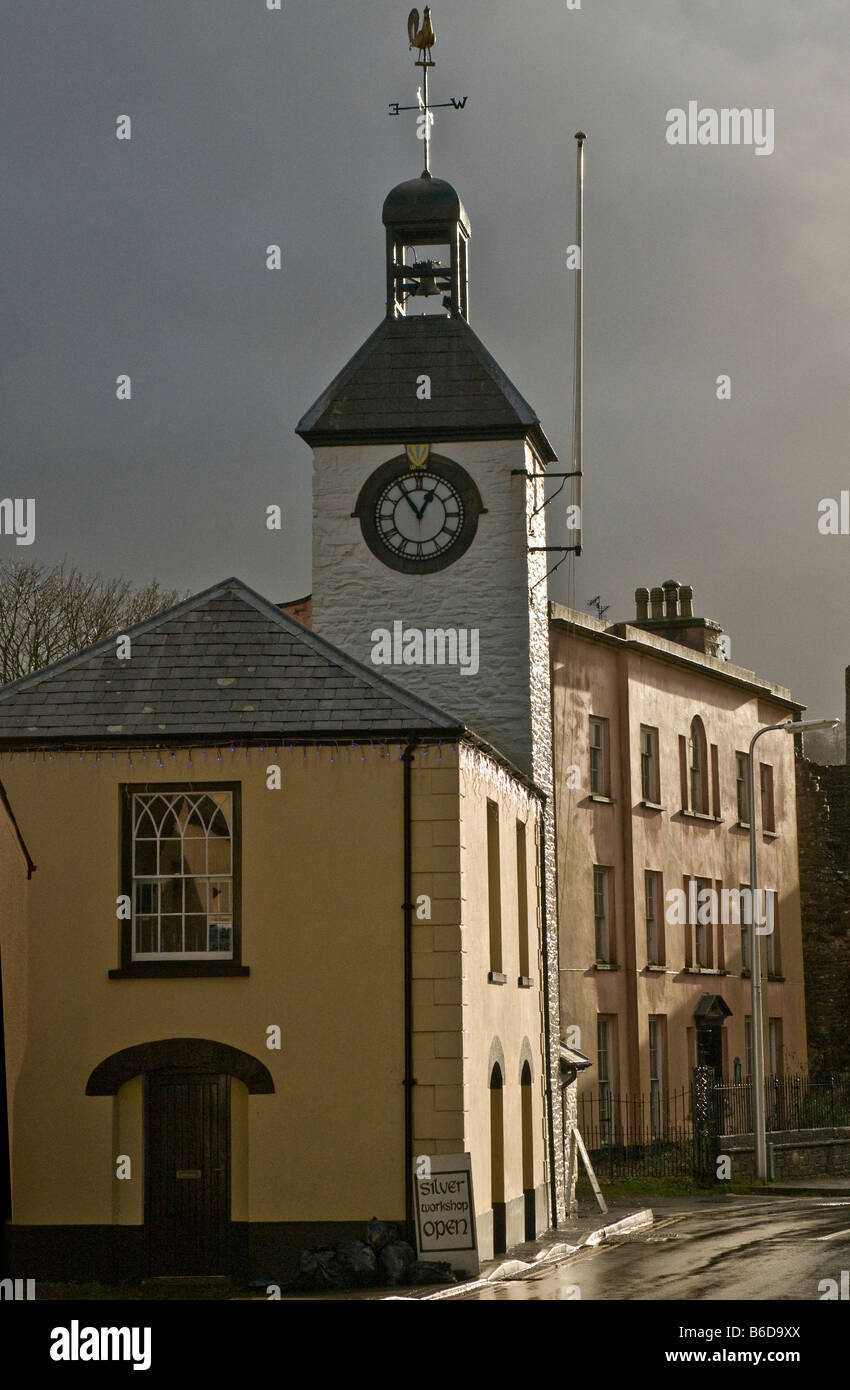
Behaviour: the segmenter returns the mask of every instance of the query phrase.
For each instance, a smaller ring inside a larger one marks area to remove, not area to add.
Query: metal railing
[[[799,1073],[767,1076],[765,1080],[766,1129],[772,1131],[829,1128],[850,1125],[850,1074],[837,1074],[822,1076]],[[718,1111],[718,1126],[720,1134],[745,1134],[753,1131],[752,1079],[748,1078],[740,1083],[721,1082],[714,1088]]]
[[[705,1147],[708,1133],[715,1136],[753,1133],[753,1083],[750,1077],[740,1081],[718,1080],[703,1090],[700,1125],[694,1131],[695,1085],[664,1093],[654,1086],[649,1095],[616,1095],[606,1086],[583,1093],[578,1099],[578,1125],[596,1171],[607,1176],[693,1176],[706,1170]],[[816,1129],[850,1126],[850,1074],[820,1075],[798,1073],[765,1077],[767,1131]]]

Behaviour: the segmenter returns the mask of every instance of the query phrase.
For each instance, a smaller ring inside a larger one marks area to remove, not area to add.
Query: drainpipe
[[[408,741],[403,754],[403,798],[404,956],[404,1074],[405,1102],[405,1172],[404,1176],[405,1214],[408,1238],[412,1237],[414,1218],[412,1181],[413,1165],[413,1088],[416,1083],[413,1074],[412,952],[412,916],[413,912],[412,889],[412,761],[417,741]]]
[[[546,1088],[549,1144],[549,1162],[551,1178],[550,1189],[551,1225],[556,1229],[558,1222],[557,1197],[557,1173],[554,1131],[554,1104],[551,1053],[552,1044],[550,1014],[547,899],[546,860],[546,804],[541,804],[539,853],[540,859],[541,903],[541,937],[543,972],[544,1029],[545,1033],[547,1080]]]

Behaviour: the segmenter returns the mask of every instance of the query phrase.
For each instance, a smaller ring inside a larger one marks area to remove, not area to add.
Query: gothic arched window
[[[709,808],[708,775],[708,755],[706,734],[702,720],[697,716],[692,720],[690,732],[690,787],[691,811],[708,815]]]

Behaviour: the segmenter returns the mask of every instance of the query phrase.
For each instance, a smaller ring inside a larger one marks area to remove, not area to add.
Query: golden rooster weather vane
[[[419,26],[419,13],[415,8],[411,11],[408,20],[408,33],[410,41],[410,48],[416,48],[426,53],[429,60],[435,39],[435,33],[431,17],[430,7],[425,6],[421,30]]]
[[[419,112],[418,137],[424,141],[425,163],[424,175],[430,178],[430,130],[433,123],[433,112],[435,105],[445,107],[451,106],[456,110],[465,108],[468,97],[435,104],[429,102],[428,83],[429,69],[435,66],[431,54],[436,37],[430,7],[425,6],[421,27],[418,9],[411,10],[407,23],[409,48],[418,50],[420,55],[416,60],[416,66],[423,68],[423,82],[417,94],[417,106],[403,106],[394,102],[389,104],[389,115],[397,115],[402,111],[415,110]]]

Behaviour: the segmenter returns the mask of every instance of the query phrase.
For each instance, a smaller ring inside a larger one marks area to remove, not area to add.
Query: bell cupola
[[[383,222],[386,228],[387,317],[394,318],[433,314],[468,320],[468,247],[470,227],[466,211],[454,187],[426,171],[419,177],[399,184],[388,194],[383,207]]]

